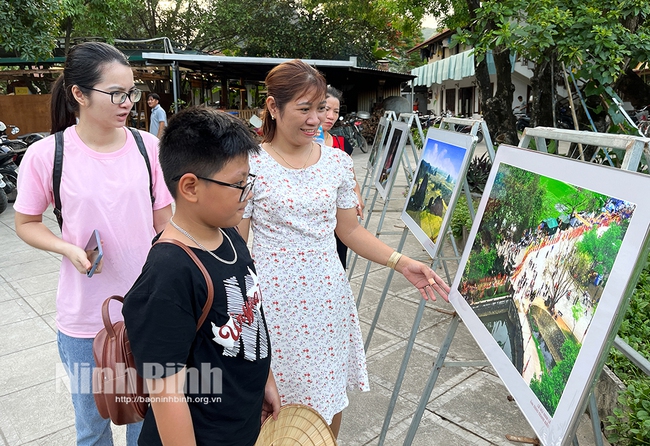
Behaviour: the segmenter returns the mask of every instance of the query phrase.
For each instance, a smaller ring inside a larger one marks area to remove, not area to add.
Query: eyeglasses
[[[81,87],[83,88],[110,95],[112,103],[119,105],[124,103],[128,97],[131,102],[134,103],[138,102],[141,98],[142,92],[140,89],[136,88],[131,89],[129,92],[118,92],[120,91],[112,92],[108,92],[101,90],[89,87]]]
[[[254,185],[256,179],[256,175],[252,174],[248,174],[249,180],[245,186],[241,186],[236,184],[227,183],[209,178],[203,177],[197,175],[197,178],[220,185],[224,186],[238,189],[242,191],[242,192],[239,198],[239,202],[243,202],[251,191]],[[181,175],[172,178],[172,181],[178,181],[183,176]]]

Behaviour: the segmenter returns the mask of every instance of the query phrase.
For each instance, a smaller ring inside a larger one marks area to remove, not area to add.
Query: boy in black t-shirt
[[[166,243],[153,245],[140,276],[125,297],[123,313],[138,371],[146,380],[151,400],[151,408],[145,418],[138,445],[254,445],[263,419],[270,414],[277,418],[280,400],[270,366],[270,345],[255,268],[245,243],[234,226],[241,220],[254,180],[249,173],[248,154],[260,150],[245,125],[235,117],[207,108],[189,108],[171,118],[160,144],[160,162],[166,183],[176,202],[175,214],[160,237],[176,239],[191,247],[209,272],[214,286],[214,301],[206,320],[197,332],[196,326],[207,298],[207,286],[202,273],[181,247]]]

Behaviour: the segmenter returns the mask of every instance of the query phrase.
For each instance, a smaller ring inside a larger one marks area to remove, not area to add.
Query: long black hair
[[[62,75],[56,80],[52,90],[51,113],[51,120],[52,124],[51,133],[55,133],[75,124],[79,109],[79,105],[72,94],[71,88],[76,84],[86,95],[89,91],[86,87],[92,87],[101,80],[103,66],[115,62],[130,66],[126,56],[120,51],[111,45],[100,42],[86,42],[74,46],[68,53]]]

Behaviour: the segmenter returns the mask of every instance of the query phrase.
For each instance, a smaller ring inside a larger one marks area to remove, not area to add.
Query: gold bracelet
[[[392,269],[394,269],[401,258],[402,254],[396,251],[394,251],[389,258],[387,262],[386,266]]]

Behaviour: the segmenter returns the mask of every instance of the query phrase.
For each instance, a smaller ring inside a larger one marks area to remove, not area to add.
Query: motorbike
[[[18,167],[16,163],[14,162],[17,156],[13,149],[6,145],[2,144],[0,147],[0,174],[3,179],[1,188],[8,202],[14,202],[17,194],[17,185]]]
[[[516,126],[516,130],[520,132],[523,132],[525,128],[530,126],[530,117],[526,114],[515,114],[516,119],[517,117]]]
[[[0,120],[0,145],[2,146],[9,147],[14,153],[15,157],[14,162],[19,165],[29,145],[38,140],[44,138],[40,133],[31,133],[17,137],[17,139],[9,139],[7,132],[7,126]],[[9,125],[11,135],[16,135],[20,130],[17,126]]]
[[[443,115],[436,116],[434,113],[429,115],[420,115],[418,116],[422,130],[431,127],[438,127],[443,118]]]
[[[572,116],[570,112],[566,107],[562,106],[564,107],[560,107],[558,116],[557,117],[557,127],[563,129],[569,129],[574,130],[574,124]]]
[[[637,126],[642,122],[648,121],[649,119],[650,110],[647,109],[650,107],[650,105],[646,105],[646,106],[640,109],[632,111],[630,114],[632,120]]]
[[[339,118],[339,122],[330,130],[331,135],[343,136],[352,144],[353,148],[357,148],[366,154],[368,150],[368,144],[362,133],[362,121],[370,118],[370,113],[361,111],[362,112],[352,112],[345,117]]]
[[[0,176],[0,214],[6,210],[8,206],[8,198],[3,188],[4,188],[6,184],[4,181],[3,175],[1,173]]]

